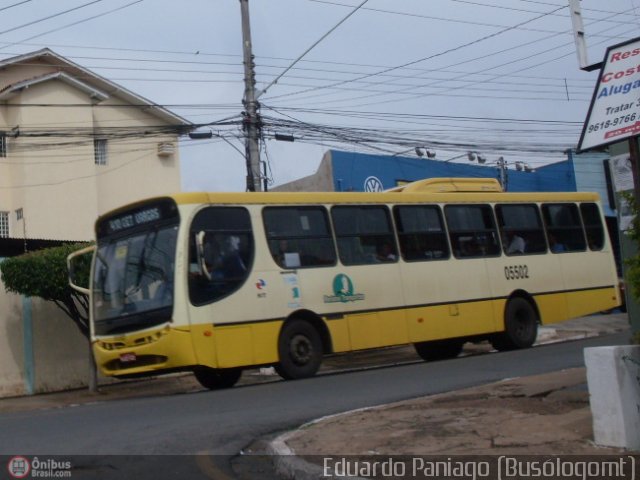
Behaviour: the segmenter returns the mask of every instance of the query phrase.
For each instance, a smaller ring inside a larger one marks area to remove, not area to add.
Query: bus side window
[[[418,261],[439,260],[449,258],[449,248],[441,212],[439,207],[435,205],[413,205],[409,206],[398,206],[394,208],[394,215],[400,243],[400,250],[405,261]]]
[[[445,210],[445,215],[449,231],[452,248],[456,258],[468,258],[500,255],[500,248],[492,210],[489,205],[446,205]]]
[[[506,255],[513,255],[543,253],[547,251],[545,236],[539,211],[537,205],[533,204],[500,204],[495,207],[497,219],[503,243],[503,250]]]
[[[338,245],[338,249],[341,262],[345,265],[358,265],[397,262],[397,249],[387,206],[334,206],[331,211],[332,218]]]
[[[329,225],[327,213],[324,207],[318,206],[294,206],[292,207],[266,207],[263,211],[263,222],[271,255],[276,264],[282,268],[302,268],[309,267],[330,266],[336,264],[336,257],[335,248]]]
[[[247,210],[240,207],[208,207],[197,213],[191,225],[190,242],[189,294],[191,302],[195,305],[210,303],[225,297],[237,290],[245,283],[253,262],[254,250],[250,218]]]
[[[580,208],[587,238],[588,247],[592,250],[602,250],[604,246],[605,236],[599,208],[596,203],[582,203]]]
[[[550,246],[550,250],[554,253],[560,253],[576,251],[584,251],[586,248],[586,243],[581,221],[577,206],[574,204],[565,203],[567,204],[544,204],[542,207],[543,217]]]

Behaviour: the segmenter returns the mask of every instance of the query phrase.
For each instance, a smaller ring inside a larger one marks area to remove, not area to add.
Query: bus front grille
[[[159,365],[167,362],[168,358],[162,355],[140,355],[133,361],[124,362],[119,359],[114,359],[104,364],[104,368],[109,371],[113,372],[148,366]]]

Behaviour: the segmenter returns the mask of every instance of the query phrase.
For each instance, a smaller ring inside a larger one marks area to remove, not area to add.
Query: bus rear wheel
[[[538,328],[538,317],[534,308],[530,302],[520,297],[516,297],[509,300],[505,309],[505,331],[495,335],[490,339],[492,346],[499,351],[506,351],[527,348],[531,347],[536,341]]]
[[[289,380],[305,378],[314,376],[318,370],[322,361],[322,343],[320,335],[313,325],[303,320],[293,320],[286,324],[281,331],[278,345],[279,363],[275,365],[276,372],[284,379]]]
[[[239,368],[221,369],[215,369],[203,366],[199,366],[193,369],[194,374],[199,383],[204,387],[211,390],[230,388],[234,386],[240,378],[243,370]]]
[[[414,347],[419,356],[425,361],[432,361],[456,358],[461,353],[464,343],[462,340],[452,339],[450,340],[440,340],[415,343]]]

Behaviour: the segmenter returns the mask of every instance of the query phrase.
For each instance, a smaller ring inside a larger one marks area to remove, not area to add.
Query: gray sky
[[[577,144],[598,72],[585,73],[578,69],[567,0],[369,0],[273,85],[260,99],[267,127],[263,159],[268,161],[274,185],[313,173],[328,148],[376,153],[410,151],[417,145],[435,150],[439,159],[446,160],[474,149],[494,162],[501,154],[510,162],[525,160],[533,167],[563,159],[562,150]],[[243,80],[240,5],[238,0],[83,0],[1,0],[3,26],[0,30],[0,55],[7,57],[47,47],[198,124],[214,123],[238,116],[242,110]],[[364,0],[249,0],[258,89],[262,89]],[[244,191],[245,179],[244,149],[237,126],[212,126],[223,138],[182,142],[183,186],[186,190]],[[640,0],[582,0],[590,62],[601,61],[606,47],[640,35]],[[294,134],[295,143],[273,141],[273,133]]]

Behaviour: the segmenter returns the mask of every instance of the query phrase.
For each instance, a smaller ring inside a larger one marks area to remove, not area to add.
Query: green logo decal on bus
[[[353,283],[347,275],[343,274],[339,274],[334,277],[333,284],[333,295],[324,295],[324,303],[332,303],[365,300],[365,294],[354,293]]]

